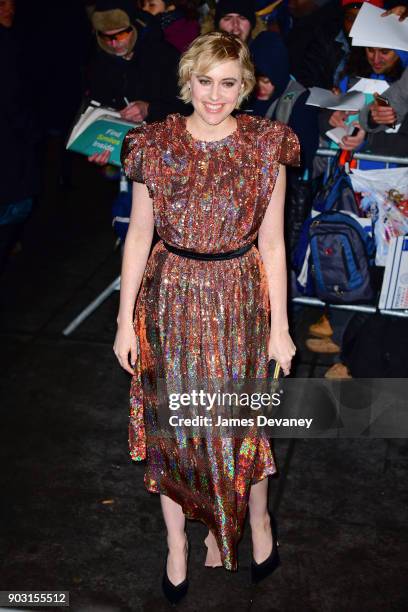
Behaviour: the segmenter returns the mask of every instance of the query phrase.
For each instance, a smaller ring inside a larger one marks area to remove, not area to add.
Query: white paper
[[[386,129],[385,132],[390,134],[394,134],[398,133],[401,126],[401,123],[397,124],[396,124],[395,128],[389,127],[391,128]]]
[[[358,82],[347,91],[355,91],[360,92],[366,94],[372,94],[377,93],[381,95],[391,86],[384,80],[365,78],[360,78]]]
[[[102,116],[107,117],[111,119],[120,117],[120,113],[114,110],[107,107],[101,107],[103,106],[96,107],[91,104],[82,114],[73,129],[70,136],[66,146],[68,148],[80,134],[84,132],[86,128]],[[124,123],[123,119],[120,123]]]
[[[400,22],[397,16],[391,15],[384,17],[380,17],[384,13],[384,9],[376,7],[366,2],[364,2],[351,29],[350,34],[353,46],[364,46],[395,49],[408,51],[408,20]]]
[[[343,138],[351,134],[356,126],[355,126],[351,124],[346,127],[348,128],[338,127],[334,128],[330,130],[326,131],[326,135],[337,144],[341,144]]]
[[[362,93],[355,91],[340,95],[334,95],[331,91],[317,87],[312,87],[310,90],[310,94],[306,102],[307,105],[315,106],[328,109],[336,110],[353,111],[358,112],[365,104],[365,97]]]
[[[404,236],[391,239],[386,261],[384,277],[380,296],[379,305],[379,309],[408,309],[408,237]]]
[[[337,144],[341,144],[342,139],[348,134],[347,130],[341,127],[337,127],[330,130],[326,131],[325,135]]]

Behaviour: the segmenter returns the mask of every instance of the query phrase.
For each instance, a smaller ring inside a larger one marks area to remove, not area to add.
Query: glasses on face
[[[114,34],[109,34],[102,32],[98,31],[98,36],[99,34],[100,38],[107,42],[111,42],[115,40],[119,42],[123,41],[127,39],[128,35],[132,30],[132,26],[129,26],[129,27]]]

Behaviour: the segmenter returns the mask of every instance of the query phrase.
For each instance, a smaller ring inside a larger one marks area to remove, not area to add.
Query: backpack
[[[353,213],[358,217],[360,213],[354,192],[351,180],[344,167],[338,165],[339,156],[336,156],[333,161],[333,168],[324,184],[315,197],[313,204],[313,209],[321,212],[330,210],[345,211]]]
[[[364,230],[358,220],[359,211],[350,178],[343,167],[339,167],[336,158],[330,175],[320,191],[316,195],[313,204],[314,211],[321,211],[319,215],[311,215],[304,223],[292,263],[297,275],[296,283],[299,290],[303,295],[316,296],[324,302],[346,304],[371,301],[375,295],[372,286],[370,268],[374,265],[375,249],[374,239]]]
[[[283,94],[271,104],[265,114],[265,118],[271,119],[275,113],[274,119],[283,123],[288,124],[291,114],[297,100],[306,90],[302,85],[295,80],[291,79]]]
[[[313,219],[309,227],[310,255],[311,260],[310,271],[313,279],[317,297],[323,301],[335,304],[349,304],[361,302],[366,303],[371,301],[374,297],[370,271],[370,267],[374,264],[375,250],[374,240],[366,232],[358,221],[351,214],[331,210],[318,215]]]

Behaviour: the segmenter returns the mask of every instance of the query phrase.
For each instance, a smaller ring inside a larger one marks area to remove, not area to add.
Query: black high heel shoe
[[[258,584],[262,580],[271,574],[280,566],[280,557],[278,549],[277,530],[276,523],[274,518],[270,513],[271,528],[273,541],[272,546],[272,550],[269,556],[262,562],[258,564],[252,558],[251,565],[251,582],[254,584]]]
[[[167,562],[169,551],[167,551],[164,567],[164,571],[162,581],[162,589],[163,593],[171,605],[172,604],[174,606],[187,594],[189,583],[187,575],[184,581],[177,585],[174,585],[169,579],[167,573]],[[190,545],[189,540],[186,534],[187,546],[187,557],[186,561],[187,567],[187,573],[188,571],[188,564],[190,549]]]

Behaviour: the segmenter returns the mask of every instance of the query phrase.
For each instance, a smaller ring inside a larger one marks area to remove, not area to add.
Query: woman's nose
[[[217,100],[218,96],[218,85],[215,83],[213,83],[211,87],[210,95],[210,99],[213,100]]]

